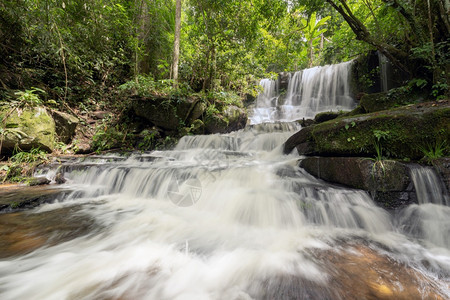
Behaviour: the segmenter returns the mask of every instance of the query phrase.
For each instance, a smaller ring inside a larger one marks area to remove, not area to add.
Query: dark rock
[[[416,193],[414,189],[410,191],[405,191],[401,192],[393,191],[371,191],[370,193],[374,202],[378,204],[377,205],[386,209],[394,209],[403,208],[411,204],[418,203]]]
[[[433,161],[433,164],[435,168],[441,176],[444,183],[447,189],[447,191],[450,191],[450,158],[448,157],[443,157],[445,158],[440,158]]]
[[[70,143],[75,134],[76,129],[79,123],[78,118],[69,114],[54,110],[49,111],[55,122],[55,127],[56,133],[60,141],[66,144]]]
[[[297,147],[301,148],[301,150],[298,150],[300,155],[306,154],[307,153],[311,153],[311,151],[309,151],[314,149],[314,146],[310,143],[312,143],[312,127],[305,127],[307,128],[303,128],[292,136],[285,142],[284,147],[283,154],[287,154],[291,153],[293,149]]]
[[[360,106],[363,108],[365,112],[370,113],[389,109],[419,102],[424,101],[425,97],[422,92],[410,93],[403,92],[400,90],[390,90],[392,91],[372,94],[366,94],[362,96],[360,102]]]
[[[245,110],[233,105],[225,106],[220,113],[208,115],[204,121],[205,128],[208,133],[225,133],[241,129],[245,127],[247,120],[247,114]]]
[[[365,158],[349,157],[307,157],[300,162],[300,166],[309,173],[318,178],[333,183],[341,184],[351,188],[362,189],[371,193],[373,199],[378,205],[387,209],[394,209],[408,205],[412,203],[417,203],[417,200],[414,188],[410,178],[408,166],[395,161],[387,161],[377,162]]]
[[[50,183],[50,180],[44,177],[33,177],[26,181],[29,186],[32,186],[45,185]]]
[[[104,119],[110,116],[111,114],[110,112],[106,111],[95,111],[91,113],[92,117],[93,117],[100,120]]]
[[[74,150],[75,153],[78,154],[88,154],[93,152],[92,146],[89,143],[85,142],[79,142],[81,143],[77,144]]]
[[[198,98],[193,97],[189,98],[181,97],[176,99],[158,98],[135,98],[132,102],[132,106],[136,115],[145,119],[157,126],[167,130],[177,130],[180,126],[180,124],[190,125],[191,122],[203,114],[205,107]]]
[[[57,173],[54,179],[57,184],[62,184],[66,182],[66,179],[65,179],[63,174],[59,172],[60,173]]]
[[[11,212],[23,209],[32,208],[37,206],[43,203],[47,203],[52,202],[58,197],[65,194],[71,192],[66,189],[56,189],[52,187],[45,185],[39,186],[16,186],[1,188],[0,191],[0,212]]]
[[[189,116],[187,122],[188,124],[192,124],[201,117],[204,113],[206,109],[206,105],[203,101],[197,100],[192,106],[191,110],[188,114]]]
[[[300,166],[309,173],[321,179],[334,183],[342,184],[353,188],[362,189],[369,191],[379,191],[390,192],[394,191],[401,192],[406,190],[410,183],[408,168],[403,164],[396,161],[392,161],[388,160],[380,162],[376,162],[370,159],[355,157],[307,157],[301,161]]]
[[[346,113],[342,114],[342,117],[347,117],[363,114],[368,113],[359,105],[351,111]]]
[[[318,114],[317,114],[314,119],[314,120],[316,123],[320,123],[331,120],[335,119],[341,115],[341,113],[337,112],[323,112]]]
[[[279,85],[279,89],[282,90],[287,90],[289,82],[291,78],[291,74],[288,72],[280,72],[278,75]]]
[[[244,107],[248,108],[251,105],[255,103],[257,97],[255,95],[249,94],[245,94],[244,100],[243,101]]]
[[[316,123],[315,120],[311,119],[304,119],[304,118],[301,120],[297,122],[304,128],[305,127],[307,127],[313,125]]]

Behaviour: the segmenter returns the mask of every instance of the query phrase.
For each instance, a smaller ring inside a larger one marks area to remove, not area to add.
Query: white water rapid
[[[255,125],[231,134],[184,137],[173,151],[157,151],[125,157],[115,155],[63,161],[64,176],[69,180],[62,186],[75,190],[71,195],[62,197],[55,203],[42,205],[26,214],[43,214],[66,208],[67,219],[87,216],[94,220],[87,233],[60,242],[55,234],[45,245],[27,254],[0,259],[0,300],[28,299],[297,299],[356,299],[359,287],[351,281],[351,289],[332,282],[349,277],[353,262],[338,270],[340,259],[332,265],[333,257],[351,257],[356,261],[369,251],[391,258],[388,265],[413,268],[421,277],[431,279],[442,299],[449,297],[450,257],[449,245],[434,244],[432,239],[423,243],[411,233],[404,234],[388,212],[376,206],[366,192],[329,185],[308,175],[298,167],[298,156],[282,156],[281,144],[298,129],[298,125],[288,123]],[[379,276],[365,286],[380,286],[377,291],[386,292]],[[421,295],[426,298],[429,290],[417,276]],[[442,210],[447,217],[439,230],[448,231],[449,210]],[[394,284],[400,292],[407,288],[395,279]],[[355,250],[356,245],[368,248],[360,253]],[[50,167],[44,174],[53,175],[56,171]],[[363,266],[357,268],[360,273],[365,269],[377,271]],[[357,280],[367,276],[355,274]]]
[[[296,72],[290,79],[284,101],[279,101],[280,97],[280,92],[276,80],[264,79],[260,82],[263,92],[258,96],[256,105],[250,117],[250,124],[256,124],[266,122],[275,122],[280,121],[287,122],[297,120],[303,118],[313,118],[317,113],[328,111],[351,110],[357,105],[351,95],[349,83],[352,61],[344,63],[311,68]]]

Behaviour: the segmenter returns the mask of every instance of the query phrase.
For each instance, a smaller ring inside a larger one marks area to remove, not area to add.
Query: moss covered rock
[[[449,100],[437,102],[431,102],[368,114],[340,118],[312,126],[296,145],[299,154],[329,156],[365,156],[372,157],[377,155],[377,148],[382,151],[383,157],[419,159],[424,155],[422,150],[424,146],[440,141],[450,141],[450,113]],[[448,154],[449,142],[443,152]]]
[[[245,110],[234,105],[229,105],[223,107],[221,111],[210,113],[206,116],[204,122],[207,133],[225,133],[241,129],[245,127],[247,120],[247,114]]]
[[[175,130],[179,128],[183,125],[187,125],[188,120],[193,120],[195,117],[190,118],[192,113],[196,114],[197,117],[202,114],[201,107],[198,106],[199,99],[195,98],[186,98],[182,97],[177,99],[159,98],[135,98],[132,102],[132,106],[136,115],[150,121],[152,124],[167,130]]]
[[[5,151],[11,152],[16,146],[24,151],[30,150],[34,148],[40,148],[40,149],[48,152],[52,152],[54,147],[56,133],[55,132],[55,123],[53,119],[44,107],[28,107],[13,109],[12,112],[10,107],[4,106],[0,108],[0,115],[3,120],[2,127],[4,132],[3,137],[2,152]]]
[[[401,88],[393,89],[387,92],[376,93],[372,94],[367,94],[363,95],[360,101],[360,105],[366,113],[370,113],[385,110],[402,106],[409,104],[412,104],[424,101],[426,97],[426,93],[419,91],[414,92],[412,91],[408,91],[408,87],[403,87]]]
[[[60,141],[67,144],[71,141],[75,134],[76,129],[80,121],[75,116],[65,113],[58,111],[53,110],[50,112],[55,122],[55,127],[56,133]]]

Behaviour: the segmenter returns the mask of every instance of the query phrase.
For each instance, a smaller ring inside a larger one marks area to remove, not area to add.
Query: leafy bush
[[[444,157],[448,154],[448,145],[447,140],[437,140],[431,143],[426,143],[423,145],[419,146],[420,151],[424,154],[424,156],[423,160],[428,163],[431,163],[436,159]]]
[[[191,88],[186,84],[180,83],[176,89],[173,86],[174,81],[169,79],[165,80],[154,80],[153,75],[137,75],[134,80],[131,80],[119,86],[119,91],[123,92],[129,92],[133,95],[144,97],[161,96],[169,97],[176,96],[185,96],[192,92]]]
[[[19,151],[21,152],[17,152],[9,159],[14,163],[18,164],[25,163],[31,163],[39,161],[47,161],[47,156],[46,152],[41,150],[38,148],[33,148],[29,152]]]

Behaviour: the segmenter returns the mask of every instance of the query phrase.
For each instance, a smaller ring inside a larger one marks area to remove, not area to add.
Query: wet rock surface
[[[54,188],[53,186],[33,186],[17,185],[15,186],[2,186],[0,189],[0,213],[5,212],[12,212],[20,210],[33,208],[43,203],[48,203],[52,202],[59,197],[62,197],[71,191],[67,189]],[[49,181],[45,178],[40,180],[44,180]]]
[[[0,216],[0,258],[5,258],[14,256],[23,255],[41,247],[54,245],[95,231],[93,228],[94,220],[86,216],[78,214],[80,206],[73,206],[40,213],[26,211],[4,214]]]
[[[379,252],[367,246],[355,244],[356,245],[344,245],[333,250],[315,252],[312,255],[317,259],[318,263],[331,270],[328,288],[338,291],[337,295],[335,294],[329,299],[439,299],[443,300],[447,298],[441,290],[442,286],[437,285],[432,278],[427,277],[424,273],[382,254]],[[445,284],[448,288],[449,283]]]
[[[407,165],[396,161],[376,161],[365,158],[351,157],[307,157],[300,162],[300,167],[304,168],[307,172],[319,178],[329,182],[340,184],[353,188],[366,190],[371,193],[373,200],[379,205],[387,209],[393,209],[406,206],[407,204],[417,203],[414,187],[411,181]]]

